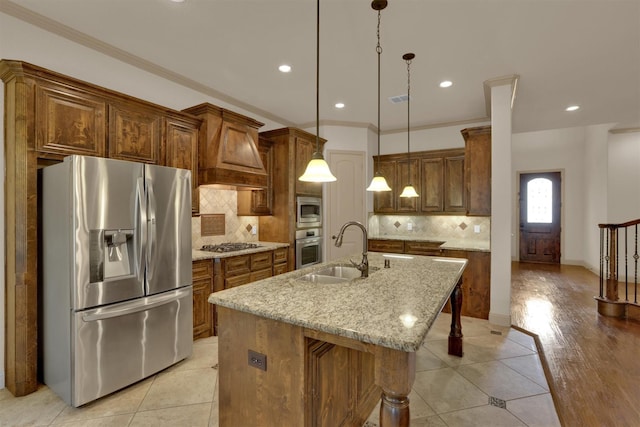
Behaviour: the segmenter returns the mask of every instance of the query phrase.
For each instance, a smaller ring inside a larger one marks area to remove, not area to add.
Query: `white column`
[[[510,305],[511,285],[511,225],[513,192],[511,174],[511,145],[512,127],[511,122],[512,104],[517,78],[496,79],[487,82],[491,89],[492,160],[491,217],[491,291],[489,321],[494,324],[505,326],[510,326],[511,322]]]

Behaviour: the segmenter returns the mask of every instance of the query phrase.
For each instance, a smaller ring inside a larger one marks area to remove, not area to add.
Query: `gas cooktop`
[[[217,252],[230,252],[248,249],[257,248],[261,246],[255,243],[222,243],[220,244],[210,245],[206,245],[202,246],[201,251]]]

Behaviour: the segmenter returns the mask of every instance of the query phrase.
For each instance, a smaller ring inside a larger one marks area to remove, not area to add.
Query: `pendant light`
[[[320,25],[320,0],[317,0],[317,32],[316,55],[316,149],[312,156],[312,158],[308,164],[303,175],[298,178],[300,181],[311,182],[332,182],[338,180],[332,173],[320,150],[319,133],[319,71]]]
[[[380,27],[381,15],[380,11],[387,7],[387,0],[374,0],[371,4],[372,8],[378,11],[377,38],[378,42],[376,48],[378,60],[378,94],[377,105],[378,109],[377,122],[377,149],[378,153],[376,170],[373,178],[369,186],[366,190],[375,192],[388,191],[392,191],[385,178],[381,173],[379,169],[380,145],[380,58],[382,50],[380,43]]]
[[[420,197],[411,183],[411,178],[410,167],[411,163],[410,150],[410,86],[410,65],[412,61],[415,57],[415,54],[411,53],[407,53],[402,56],[407,64],[407,88],[408,86],[407,95],[407,136],[408,158],[408,177],[409,181],[408,185],[404,187],[403,191],[400,195],[400,197],[411,198]]]

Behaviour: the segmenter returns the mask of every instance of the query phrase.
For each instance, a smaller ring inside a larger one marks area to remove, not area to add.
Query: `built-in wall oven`
[[[322,199],[315,197],[296,197],[296,228],[299,229],[303,228],[320,227],[322,226]]]
[[[323,241],[321,229],[305,229],[303,230],[296,230],[296,237],[295,245],[296,253],[296,269],[302,268],[322,262],[322,241]]]

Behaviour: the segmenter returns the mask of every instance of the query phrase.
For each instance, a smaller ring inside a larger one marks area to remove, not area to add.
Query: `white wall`
[[[640,218],[640,131],[632,133],[610,134],[608,144],[608,171],[607,188],[608,200],[607,223],[621,223]]]
[[[519,190],[519,183],[517,177],[519,172],[562,171],[562,210],[561,263],[574,264],[582,264],[584,257],[583,247],[585,192],[585,187],[583,182],[584,172],[585,128],[568,128],[564,129],[515,134],[512,139],[513,147],[512,176],[513,182],[512,187],[515,195]],[[514,260],[518,258],[518,244],[519,220],[518,215],[514,214],[511,225],[512,233],[511,255]],[[518,212],[518,197],[513,197],[513,212]]]
[[[607,149],[608,131],[611,125],[588,126],[585,130],[584,171],[584,228],[583,232],[584,240],[584,251],[583,255],[584,265],[596,274],[599,274],[599,244],[599,229],[596,224],[607,222],[607,189],[608,153]]]

